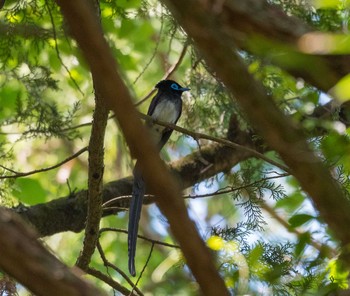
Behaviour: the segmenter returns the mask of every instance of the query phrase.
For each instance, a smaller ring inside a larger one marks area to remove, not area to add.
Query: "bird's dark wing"
[[[129,212],[128,237],[128,259],[129,257],[128,265],[129,271],[132,276],[136,276],[135,263],[135,258],[137,237],[139,221],[143,202],[143,198],[145,193],[145,185],[137,162],[133,171],[134,179],[132,193],[132,198],[130,203]]]
[[[152,115],[154,111],[156,106],[161,98],[162,94],[158,91],[158,92],[153,98],[149,106],[148,110],[147,115],[151,116]]]

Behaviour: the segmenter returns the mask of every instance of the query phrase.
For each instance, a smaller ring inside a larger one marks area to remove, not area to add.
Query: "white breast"
[[[176,106],[172,101],[168,100],[163,100],[157,105],[151,117],[157,120],[158,120],[170,123],[175,123],[175,122],[177,118],[177,113]],[[161,126],[156,124],[155,124],[150,127],[151,136],[153,140],[156,145],[160,141],[163,131],[166,127]]]
[[[156,107],[152,115],[153,118],[162,121],[170,123],[175,123],[175,122],[177,118],[177,113],[176,106],[172,101],[168,100],[162,100]]]

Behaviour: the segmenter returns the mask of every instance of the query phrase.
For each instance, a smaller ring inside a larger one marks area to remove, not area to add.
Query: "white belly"
[[[162,100],[157,106],[152,115],[153,118],[158,120],[170,123],[175,123],[175,122],[177,118],[176,106],[172,101],[168,100]]]
[[[177,118],[176,106],[172,101],[168,100],[162,100],[157,106],[152,115],[152,118],[162,121],[170,123],[175,123],[175,122]],[[151,131],[152,137],[155,143],[159,143],[163,130],[167,127],[165,127],[159,125],[155,124],[151,127]]]

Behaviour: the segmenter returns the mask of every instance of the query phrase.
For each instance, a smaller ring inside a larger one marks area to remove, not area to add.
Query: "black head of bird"
[[[163,80],[159,82],[158,82],[156,86],[155,86],[159,91],[170,92],[176,93],[181,95],[184,91],[187,91],[191,89],[189,88],[183,87],[179,84],[176,82],[172,80]]]

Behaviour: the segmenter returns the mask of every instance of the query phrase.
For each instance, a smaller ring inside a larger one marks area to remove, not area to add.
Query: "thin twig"
[[[165,75],[164,75],[162,79],[167,79],[178,69],[182,62],[184,58],[188,48],[190,42],[186,41],[178,59],[176,63],[171,66],[167,71]]]
[[[185,198],[195,199],[198,198],[203,198],[207,197],[220,195],[235,192],[233,191],[238,191],[246,188],[254,186],[262,182],[273,179],[282,178],[289,176],[291,174],[286,173],[285,174],[281,174],[277,176],[266,177],[251,183],[247,184],[237,187],[229,187],[229,189],[222,188],[214,192],[205,194],[197,195],[190,195],[182,196]]]
[[[112,204],[119,201],[119,200],[128,199],[130,200],[132,195],[128,194],[129,195],[124,195],[118,196],[114,198],[110,199],[104,203],[103,202],[102,207],[106,210],[110,208],[110,205],[114,205]],[[145,193],[144,198],[155,198],[155,196],[151,194],[146,194]]]
[[[111,199],[102,204],[102,206],[105,210],[107,208],[115,202],[116,202],[123,199],[131,199],[131,196],[133,195],[121,195],[123,196],[119,196]]]
[[[214,192],[204,194],[196,195],[191,195],[191,194],[181,196],[185,199],[191,199],[202,198],[221,195],[230,193],[247,188],[268,180],[282,178],[286,177],[291,175],[288,173],[283,173],[273,172],[278,175],[263,178],[259,180],[238,187],[226,186],[225,188],[221,188]],[[111,205],[119,200],[128,198],[129,200],[131,197],[131,195],[123,195],[109,200],[102,205],[106,209],[112,209],[108,206]],[[171,247],[179,247],[174,245],[163,243],[159,241],[155,241],[145,237],[139,236],[138,237],[146,240],[152,242],[160,244]],[[112,228],[103,228],[103,231],[114,231],[127,233],[127,231],[122,229]],[[155,199],[156,196],[149,194],[145,194],[145,197]]]
[[[86,270],[86,273],[99,279],[104,282],[108,285],[114,289],[118,291],[124,295],[130,295],[131,292],[131,291],[127,289],[123,286],[114,280],[110,277],[101,272],[100,271],[90,267],[89,266]],[[135,296],[139,296],[137,294],[133,293],[131,295]]]
[[[208,135],[202,133],[194,132],[176,125],[167,123],[167,122],[156,120],[149,116],[143,113],[139,113],[144,120],[148,120],[162,126],[168,127],[184,134],[190,136],[195,139],[204,139],[219,143],[232,148],[244,150],[250,153],[254,156],[263,160],[277,167],[290,174],[292,173],[289,168],[284,165],[277,162],[267,157],[261,153],[253,149],[233,142],[226,139],[216,137]]]
[[[0,176],[0,179],[4,179],[15,178],[23,177],[35,174],[44,172],[55,169],[77,157],[88,150],[88,146],[83,148],[74,154],[62,161],[50,167],[39,169],[27,172],[17,172],[13,170],[0,165],[0,167],[8,171],[10,171],[15,174],[13,175]]]
[[[138,238],[142,239],[149,242],[153,244],[161,245],[167,247],[180,249],[180,246],[168,243],[163,242],[158,240],[151,239],[141,235],[138,235]],[[128,232],[127,230],[116,228],[112,228],[106,227],[100,229],[100,233],[106,232],[109,231],[121,233],[123,233],[127,234]]]
[[[174,64],[170,67],[162,78],[161,80],[163,80],[167,79],[178,69],[182,62],[186,53],[188,47],[188,43],[186,42],[180,54],[179,58],[175,64]],[[150,98],[156,91],[156,89],[152,89],[146,96],[139,101],[134,104],[135,108],[136,107],[140,105]]]
[[[144,295],[143,294],[134,284],[131,280],[122,270],[112,263],[108,261],[104,253],[101,245],[99,239],[96,246],[104,265],[108,268],[109,267],[116,271],[117,272],[126,280],[133,289],[132,290],[132,291],[136,291],[140,296]]]
[[[132,291],[132,293],[135,288],[136,290],[137,285],[142,277],[143,274],[149,262],[153,252],[154,247],[154,243],[152,243],[152,244],[149,255],[138,278]],[[131,296],[131,293],[130,294]]]
[[[42,132],[36,129],[29,129],[29,130],[22,132],[0,132],[0,135],[23,135],[31,133],[38,133]],[[88,122],[65,128],[62,129],[57,132],[61,132],[60,133],[77,129],[84,127],[90,126],[92,125],[92,121],[90,122]],[[113,114],[108,117],[108,120],[112,119],[116,116]]]

